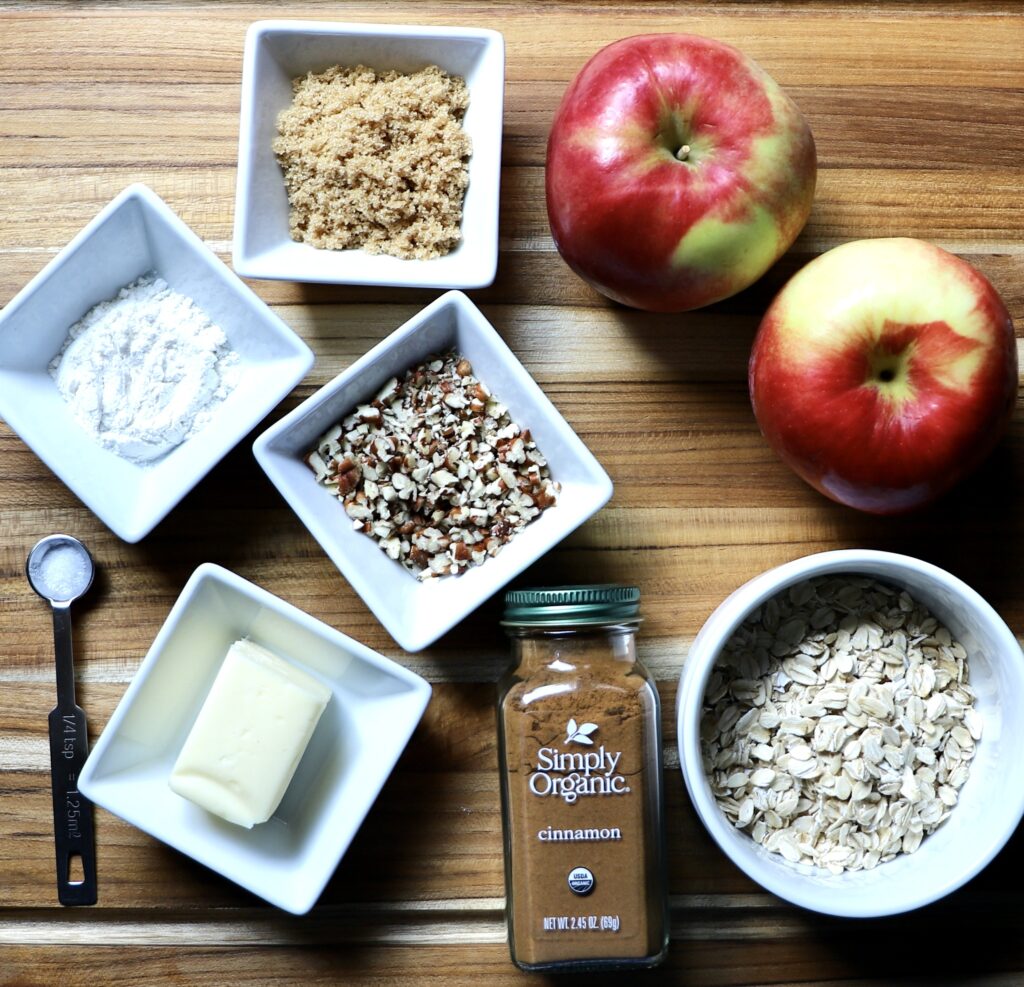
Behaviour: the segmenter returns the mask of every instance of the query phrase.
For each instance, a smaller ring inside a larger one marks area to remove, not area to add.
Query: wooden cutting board
[[[734,587],[768,567],[813,551],[858,546],[904,551],[945,566],[983,592],[1017,632],[1024,630],[1024,514],[1017,506],[1024,476],[1024,430],[1019,413],[991,462],[942,504],[908,520],[871,519],[822,500],[776,460],[759,436],[746,393],[745,365],[758,316],[788,275],[816,254],[847,239],[902,234],[932,239],[976,264],[999,287],[1019,325],[1024,315],[1024,10],[1015,2],[816,2],[656,3],[443,2],[359,4],[336,2],[298,6],[222,3],[3,3],[0,9],[0,304],[4,304],[115,194],[132,181],[146,181],[225,259],[230,252],[242,39],[251,20],[278,16],[469,25],[501,30],[507,43],[500,265],[496,284],[472,296],[610,473],[617,487],[611,505],[532,569],[536,582],[618,580],[643,587],[643,654],[659,680],[665,711],[673,943],[668,964],[645,981],[704,984],[887,983],[911,974],[931,981],[1012,984],[1024,978],[1021,894],[1011,875],[1023,852],[1018,837],[978,879],[940,904],[908,917],[868,923],[823,919],[786,906],[743,877],[710,842],[687,800],[678,769],[673,716],[676,679],[694,636],[709,613]],[[493,683],[508,659],[494,600],[433,647],[415,656],[401,653],[272,489],[243,441],[141,545],[122,544],[4,426],[0,424],[0,984],[268,984],[521,982],[505,946]],[[317,908],[303,919],[285,916],[106,812],[97,813],[101,903],[90,909],[62,910],[53,893],[46,722],[54,691],[49,616],[23,580],[24,555],[37,539],[58,530],[78,535],[92,548],[101,572],[75,618],[80,699],[98,736],[189,574],[202,561],[218,562],[426,676],[436,691],[423,723]],[[818,193],[811,221],[791,252],[758,286],[711,310],[678,316],[626,312],[595,294],[563,265],[550,240],[542,198],[546,131],[565,85],[592,52],[626,34],[675,30],[709,34],[747,50],[793,94],[813,126],[821,160]],[[254,282],[253,287],[316,350],[317,366],[267,422],[279,418],[435,296],[432,292]]]

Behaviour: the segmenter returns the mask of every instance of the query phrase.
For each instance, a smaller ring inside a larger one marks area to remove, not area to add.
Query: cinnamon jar
[[[509,941],[513,961],[524,971],[652,967],[666,956],[668,937],[663,829],[660,705],[656,687],[636,655],[635,636],[639,623],[639,590],[634,587],[599,585],[510,591],[503,623],[513,642],[514,664],[499,686],[499,728]]]

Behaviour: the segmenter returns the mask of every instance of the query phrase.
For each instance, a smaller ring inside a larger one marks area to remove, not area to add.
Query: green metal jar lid
[[[507,591],[505,598],[504,626],[561,626],[618,623],[639,619],[640,588],[613,584],[599,584],[526,589]]]

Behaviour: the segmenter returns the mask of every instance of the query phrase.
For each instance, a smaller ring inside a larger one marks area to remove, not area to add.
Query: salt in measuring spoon
[[[49,733],[58,898],[62,905],[91,905],[97,902],[97,887],[92,803],[78,792],[78,778],[89,752],[85,713],[76,703],[72,643],[70,604],[90,588],[94,573],[94,563],[88,551],[80,541],[68,535],[53,535],[40,540],[30,552],[26,564],[27,577],[34,590],[52,605],[56,667],[57,705],[49,714]],[[81,865],[81,878],[72,877],[76,857]]]

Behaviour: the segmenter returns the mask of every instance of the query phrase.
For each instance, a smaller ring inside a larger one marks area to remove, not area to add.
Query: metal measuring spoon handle
[[[91,557],[83,545],[69,536],[51,536],[38,543],[30,554],[26,567],[29,580],[36,592],[50,601],[53,617],[57,702],[48,719],[58,899],[62,905],[91,905],[97,902],[97,885],[93,805],[78,789],[78,779],[88,755],[88,738],[85,712],[76,704],[72,645],[71,602],[87,590],[92,581],[93,565]],[[47,583],[48,572],[44,569],[46,553],[54,551],[80,551],[81,575],[73,568]],[[81,880],[73,877],[73,862],[80,859],[82,874]]]
[[[89,754],[86,715],[75,699],[70,604],[57,602],[53,606],[53,620],[58,702],[49,715],[50,755],[58,899],[62,905],[91,905],[97,902],[97,886],[93,804],[78,791],[78,778]],[[73,879],[73,863],[76,856],[81,859],[82,880]]]

